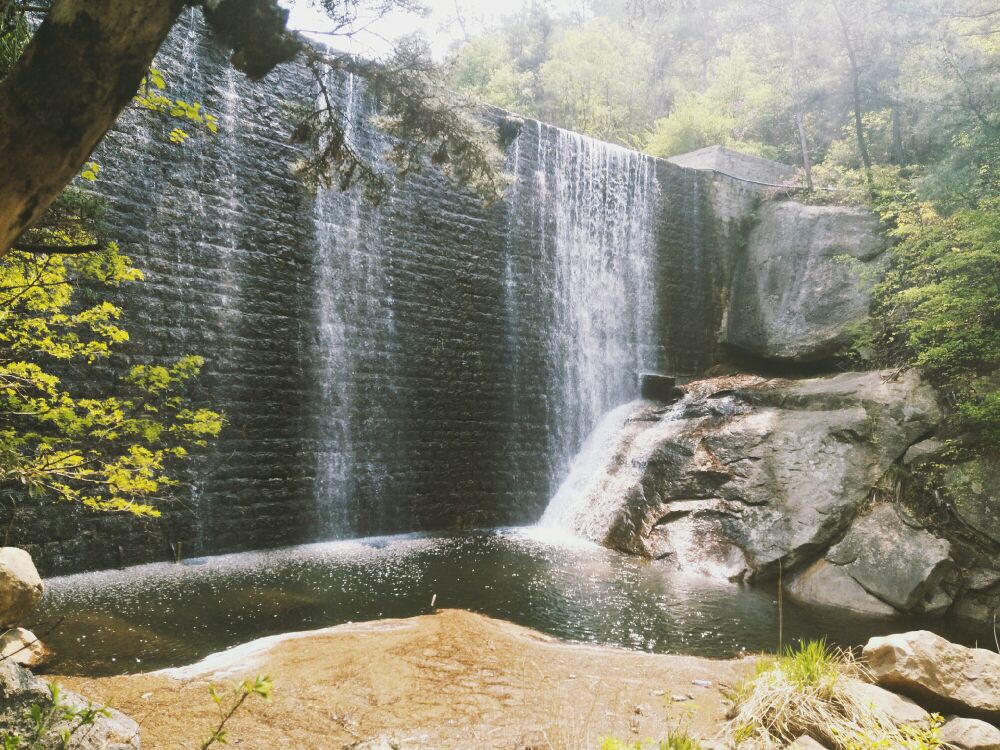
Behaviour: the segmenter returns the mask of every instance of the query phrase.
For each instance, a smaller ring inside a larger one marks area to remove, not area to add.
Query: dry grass
[[[848,687],[848,678],[866,679],[863,669],[848,652],[830,649],[822,642],[813,642],[773,659],[761,659],[755,675],[732,690],[729,697],[733,704],[729,716],[728,729],[740,750],[778,750],[803,735],[809,735],[826,745],[843,750],[934,750],[942,746],[936,735],[939,719],[935,718],[928,726],[897,726],[890,717]]]

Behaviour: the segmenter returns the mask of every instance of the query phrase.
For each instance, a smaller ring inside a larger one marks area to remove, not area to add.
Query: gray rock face
[[[20,624],[27,613],[31,611],[41,598],[44,588],[41,580],[29,554],[25,550],[15,547],[2,547],[0,551],[0,626],[8,627]]]
[[[980,720],[959,717],[955,717],[948,720],[941,728],[939,736],[944,743],[959,750],[1000,750],[1000,729],[992,725]]]
[[[950,544],[924,530],[913,528],[904,523],[895,509],[890,504],[880,504],[854,523],[843,539],[826,553],[826,560],[838,566],[867,592],[900,611],[940,613],[951,604],[952,598],[940,585],[946,577],[957,569],[950,555]]]
[[[1000,545],[1000,462],[984,458],[970,461],[949,468],[945,478],[948,496],[956,514],[963,522]]]
[[[670,557],[680,565],[735,576],[744,568],[753,576],[776,575],[779,560],[786,571],[816,558],[844,534],[867,500],[871,487],[911,444],[933,429],[940,416],[931,389],[910,372],[895,381],[884,381],[879,373],[848,373],[832,377],[793,381],[747,377],[712,379],[689,384],[684,400],[670,407],[639,401],[621,421],[623,425],[600,455],[591,457],[593,477],[579,484],[573,507],[561,514],[562,525],[607,546],[652,557]],[[908,602],[912,589],[901,598]]]
[[[1000,654],[983,649],[965,648],[927,631],[916,631],[870,639],[862,652],[879,685],[908,695],[925,707],[936,709],[949,708],[964,716],[983,718],[995,722],[1000,719]]]
[[[814,563],[796,577],[786,588],[789,594],[798,600],[823,606],[837,607],[871,615],[891,615],[897,610],[871,594],[841,566],[833,564],[823,558]]]
[[[932,461],[940,457],[945,445],[942,441],[935,438],[929,438],[915,444],[909,448],[903,458],[903,464],[906,466],[915,466],[928,461]]]
[[[29,714],[32,705],[38,705],[45,711],[51,706],[51,694],[46,683],[18,665],[7,660],[0,662],[0,734],[19,734],[29,736],[31,725]],[[107,709],[110,715],[98,718],[93,725],[81,727],[74,735],[68,750],[140,750],[141,744],[138,725],[132,719],[113,709]],[[63,721],[54,724],[50,733],[38,746],[40,750],[55,750],[62,747],[59,737],[60,730],[64,728],[72,729],[74,725]],[[60,698],[62,703],[78,709],[88,707],[88,701],[81,696],[68,691],[62,691]]]
[[[743,255],[736,262],[723,342],[740,351],[764,358],[805,362],[825,359],[842,351],[850,342],[853,329],[868,317],[871,284],[884,267],[884,244],[878,233],[878,219],[867,210],[843,207],[809,206],[794,202],[773,202],[764,204]]]

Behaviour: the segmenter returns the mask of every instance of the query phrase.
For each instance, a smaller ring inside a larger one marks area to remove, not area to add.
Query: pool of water
[[[284,549],[192,559],[179,564],[155,564],[50,579],[32,629],[41,636],[56,622],[59,626],[44,639],[58,652],[49,672],[94,675],[136,672],[191,663],[213,652],[266,635],[317,628],[348,622],[427,614],[435,607],[462,608],[505,619],[568,639],[609,644],[647,651],[726,657],[745,651],[775,650],[779,643],[779,612],[775,592],[678,572],[667,564],[630,557],[533,527],[478,532],[454,536],[396,536],[313,544]],[[783,640],[824,637],[840,645],[858,645],[873,635],[931,625],[926,621],[865,618],[839,611],[809,609],[784,601]],[[940,622],[936,630],[967,643],[978,635]]]

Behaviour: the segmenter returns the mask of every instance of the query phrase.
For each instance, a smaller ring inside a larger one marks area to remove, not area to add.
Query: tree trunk
[[[866,179],[870,192],[874,193],[874,180],[871,159],[864,131],[863,118],[863,104],[861,90],[861,72],[856,53],[851,38],[847,23],[839,2],[834,2],[833,4],[843,35],[845,46],[851,69],[853,103],[856,137],[859,151],[864,168]]]
[[[904,165],[906,157],[903,141],[903,136],[902,119],[899,105],[894,103],[891,109],[891,155],[892,163],[896,165]]]
[[[0,162],[3,166],[3,181],[0,185],[0,256],[6,252],[25,229],[35,222],[74,177],[132,97],[184,5],[184,0],[56,0],[21,59],[0,86]]]
[[[814,188],[812,176],[812,165],[807,136],[804,123],[804,114],[802,105],[803,99],[801,84],[802,75],[799,42],[799,20],[792,4],[785,4],[782,9],[786,18],[790,19],[791,49],[791,79],[792,97],[795,109],[794,118],[798,134],[807,189],[812,192]]]
[[[802,113],[797,110],[795,114],[795,119],[798,132],[807,189],[812,192],[814,188],[811,169],[812,167],[808,144],[807,136],[804,125],[804,119]]]

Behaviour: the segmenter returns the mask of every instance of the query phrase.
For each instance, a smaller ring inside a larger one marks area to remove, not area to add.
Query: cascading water
[[[181,149],[163,142],[162,121],[143,129],[141,113],[128,114],[121,130],[109,134],[96,158],[105,167],[108,228],[140,263],[150,282],[120,300],[133,334],[126,356],[140,363],[194,353],[207,358],[195,399],[226,412],[230,427],[197,458],[153,533],[137,526],[119,554],[100,542],[106,521],[93,521],[93,533],[66,535],[43,515],[21,515],[14,534],[50,571],[162,558],[179,541],[187,554],[290,544],[320,538],[471,526],[500,526],[533,522],[566,475],[572,457],[606,411],[637,396],[640,370],[702,366],[705,336],[676,346],[663,315],[680,307],[693,320],[704,305],[692,262],[702,250],[687,224],[698,216],[681,208],[679,169],[637,153],[529,120],[505,148],[513,183],[503,201],[491,207],[435,170],[411,176],[375,208],[356,191],[306,190],[288,167],[302,158],[285,105],[315,102],[316,83],[306,67],[284,66],[271,73],[262,91],[235,73],[194,12],[169,40],[156,66],[165,72],[172,95],[201,103],[221,120],[219,135],[195,134]],[[389,143],[370,121],[375,108],[356,80],[338,73],[327,82],[355,149],[373,163],[381,163]]]
[[[635,410],[635,402],[630,402],[612,409],[604,415],[571,462],[568,474],[550,501],[540,522],[541,526],[566,531],[573,535],[599,542],[603,541],[602,532],[608,527],[600,504],[601,494],[601,482],[605,476],[609,460],[614,452],[615,444],[628,417]]]
[[[570,132],[535,123],[533,133],[523,134],[513,148],[516,157],[528,145],[520,142],[534,137],[538,154],[527,165],[534,175],[518,175],[510,195],[512,216],[530,215],[539,246],[551,261],[549,321],[542,342],[547,360],[549,412],[550,493],[565,476],[571,459],[606,411],[637,396],[639,371],[654,368],[662,361],[661,335],[657,328],[657,245],[656,226],[660,197],[654,158]],[[516,288],[508,285],[508,309],[520,309]],[[515,157],[514,170],[523,168]]]
[[[394,322],[386,276],[379,208],[366,201],[358,190],[345,191],[320,187],[314,202],[314,217],[319,269],[314,295],[318,306],[318,338],[317,345],[319,401],[316,411],[316,500],[318,533],[324,537],[349,535],[357,526],[359,487],[367,484],[376,497],[388,471],[387,463],[367,450],[359,450],[354,443],[359,424],[377,425],[382,417],[379,401],[360,398],[358,391],[364,389],[364,374],[371,371],[371,360],[389,348],[394,335]],[[373,106],[354,75],[329,75],[326,85],[344,105],[343,120],[345,139],[351,148],[364,153],[378,147],[378,135],[366,124],[373,114]]]

